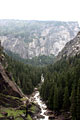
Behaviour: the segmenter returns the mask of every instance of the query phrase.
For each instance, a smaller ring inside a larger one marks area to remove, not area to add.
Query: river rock
[[[50,115],[49,118],[51,120],[55,119],[55,116],[54,115]]]
[[[34,88],[34,92],[38,90],[37,88]]]
[[[49,110],[48,110],[43,114],[48,115],[54,115],[54,112]]]
[[[37,118],[41,118],[43,119],[46,118],[42,115],[37,115]]]
[[[3,116],[7,116],[9,114],[7,112],[3,112],[1,113]]]

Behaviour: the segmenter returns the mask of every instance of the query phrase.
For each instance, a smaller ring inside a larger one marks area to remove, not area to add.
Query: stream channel
[[[36,115],[35,119],[38,120],[50,120],[48,115],[46,114],[48,111],[46,104],[43,102],[40,96],[40,94],[37,88],[36,87],[31,98],[32,100],[33,101],[38,104],[41,110],[41,111],[38,118]],[[44,82],[44,78],[42,73],[41,78],[41,82],[40,87],[43,82]]]
[[[34,102],[36,102],[40,107],[41,111],[40,116],[43,116],[43,119],[42,117],[40,118],[35,118],[38,120],[49,120],[47,115],[44,114],[47,112],[47,107],[45,103],[41,100],[39,91],[35,91],[35,94],[33,96]]]

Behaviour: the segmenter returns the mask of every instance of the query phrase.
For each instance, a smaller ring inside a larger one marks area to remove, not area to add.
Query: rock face
[[[60,59],[64,57],[68,58],[69,57],[75,56],[76,54],[80,54],[80,33],[79,31],[75,38],[68,42],[68,44],[67,42],[65,46],[60,53],[59,53],[57,58]]]
[[[0,93],[0,106],[9,107],[13,107],[14,108],[19,107],[24,104],[23,103],[18,97],[15,97],[7,95]],[[2,120],[1,118],[0,120]]]
[[[10,20],[0,20],[0,24],[1,30],[0,35],[0,39],[2,42],[2,46],[3,44],[4,48],[13,52],[20,55],[23,58],[30,58],[41,55],[48,55],[52,54],[57,55],[65,45],[67,42],[74,38],[74,37],[77,33],[79,30],[79,26],[77,22],[69,22],[51,21],[28,21]]]
[[[6,72],[0,62],[0,93],[1,93],[13,96],[19,97],[23,97],[23,95],[21,91],[18,87],[15,82],[11,81],[6,73]]]
[[[3,47],[2,49],[1,44],[0,42],[0,93],[7,95],[18,97],[23,97],[24,96],[20,89],[16,84],[15,82],[11,80],[11,77],[4,68],[2,64],[3,62],[4,64],[5,58],[3,51]]]

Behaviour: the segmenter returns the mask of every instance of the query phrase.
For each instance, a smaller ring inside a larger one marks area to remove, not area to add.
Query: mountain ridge
[[[36,56],[45,55],[51,55],[49,54],[57,55],[60,50],[65,46],[66,42],[70,41],[70,39],[74,38],[74,37],[77,33],[79,30],[79,26],[77,22],[69,22],[51,21],[33,21],[11,20],[2,20],[1,22],[0,20],[0,25],[1,29],[0,34],[0,39],[2,43],[2,47],[3,45],[5,49],[9,50],[14,53],[21,55],[19,56],[25,59],[30,58],[30,59]]]
[[[68,42],[67,42],[65,46],[59,54],[58,53],[57,59],[60,59],[65,57],[66,58],[72,57],[76,55],[80,54],[80,30],[75,37],[71,40]]]

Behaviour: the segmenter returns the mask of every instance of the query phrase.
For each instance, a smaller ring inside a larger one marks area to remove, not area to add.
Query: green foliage
[[[27,120],[32,120],[31,116],[29,115],[28,114]]]
[[[56,111],[57,110],[58,112],[58,103],[59,105],[58,98],[58,90],[57,85],[55,85],[54,90],[54,100],[53,98],[54,102],[54,110]]]
[[[77,95],[76,90],[76,86],[74,85],[72,89],[71,96],[70,101],[71,99],[71,104],[70,111],[72,115],[73,120],[77,119],[76,118],[76,112],[77,114],[76,110],[77,102],[77,96],[76,98]]]
[[[17,120],[22,120],[24,119],[20,118],[20,115],[26,114],[24,113],[27,111],[23,110],[16,110],[13,108],[5,108],[1,107],[0,110],[1,113],[5,113],[3,112],[8,113],[7,117],[14,116],[14,119]],[[3,117],[5,116],[1,114],[0,113],[0,117]],[[19,118],[18,119],[18,117],[19,117]],[[1,119],[2,118],[0,118],[0,119]]]
[[[59,111],[63,109],[64,111],[68,111],[70,110],[72,117],[73,120],[80,119],[80,55],[76,55],[75,57],[70,58],[66,60],[67,59],[63,59],[59,61],[52,65],[46,66],[48,67],[43,68],[44,79],[44,83],[43,83],[41,88],[40,93],[43,99],[43,100],[47,101],[47,104],[50,109],[57,111]]]
[[[0,105],[7,107],[14,107],[12,108],[17,107],[18,107],[22,105],[22,101],[17,97],[7,95],[0,93]]]
[[[70,106],[69,95],[68,87],[66,85],[65,89],[63,101],[63,108],[66,110],[68,110],[69,106]]]
[[[37,67],[33,67],[29,65],[27,65],[21,62],[14,60],[10,57],[9,58],[6,54],[6,60],[8,63],[8,67],[6,69],[10,74],[12,78],[13,76],[13,79],[17,84],[22,89],[25,94],[31,94],[33,92],[34,88],[34,87],[38,85],[39,82],[40,84],[41,78],[41,69]]]
[[[80,78],[78,82],[77,93],[77,120],[80,120]]]
[[[9,108],[4,111],[8,113],[8,116],[14,116],[15,117],[19,115],[23,115],[25,111],[26,110],[16,110],[16,111],[13,109],[9,109]]]
[[[24,59],[19,56],[19,55],[12,52],[8,50],[6,50],[6,53],[10,56],[16,60],[20,61],[26,64],[29,64],[35,66],[43,66],[54,63],[55,59],[55,56],[53,55],[48,56],[44,55],[34,57],[31,59]]]

